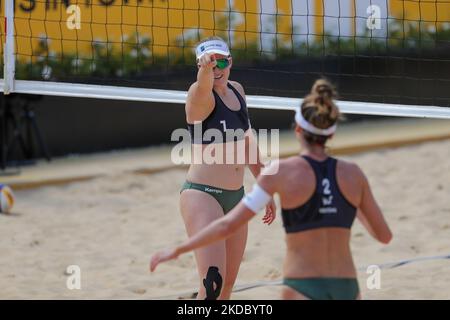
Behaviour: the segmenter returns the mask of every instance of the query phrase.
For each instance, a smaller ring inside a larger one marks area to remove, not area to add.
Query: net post
[[[15,62],[14,49],[14,0],[6,0],[5,3],[5,16],[4,23],[6,38],[5,36],[4,51],[4,74],[3,91],[5,95],[6,95],[14,91]]]

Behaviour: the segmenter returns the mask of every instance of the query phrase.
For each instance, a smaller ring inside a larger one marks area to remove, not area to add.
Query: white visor
[[[324,136],[328,136],[336,132],[337,124],[336,124],[326,129],[321,129],[316,127],[310,123],[305,119],[304,118],[299,108],[296,112],[295,119],[297,124],[303,129],[313,134]]]
[[[213,53],[220,54],[225,56],[229,56],[230,52],[228,46],[224,41],[218,40],[210,40],[200,44],[195,50],[197,59],[201,57],[204,54],[208,52],[209,53]]]

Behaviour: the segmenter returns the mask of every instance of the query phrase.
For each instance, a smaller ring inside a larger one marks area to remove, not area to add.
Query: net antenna
[[[9,92],[14,92],[14,85],[15,65],[14,42],[14,1],[4,1],[5,10],[4,25],[5,32],[4,55],[3,57],[4,61],[4,76],[3,91],[5,95],[11,93]]]

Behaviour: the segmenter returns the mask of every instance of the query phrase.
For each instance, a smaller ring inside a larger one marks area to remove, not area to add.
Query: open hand
[[[150,271],[153,272],[156,268],[158,264],[171,260],[176,259],[178,256],[175,249],[166,249],[159,251],[152,256],[150,263]]]
[[[266,205],[266,213],[262,219],[264,223],[268,224],[269,225],[275,220],[276,216],[276,206],[274,201],[273,198],[272,198],[270,202]]]

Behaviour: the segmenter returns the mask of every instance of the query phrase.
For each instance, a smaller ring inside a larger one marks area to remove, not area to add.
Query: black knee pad
[[[209,267],[209,268],[205,279],[203,279],[203,283],[206,291],[206,296],[205,300],[217,300],[217,299],[220,295],[222,286],[222,282],[223,280],[221,275],[220,275],[218,267],[213,266]],[[214,290],[214,283],[216,284],[216,288]]]

